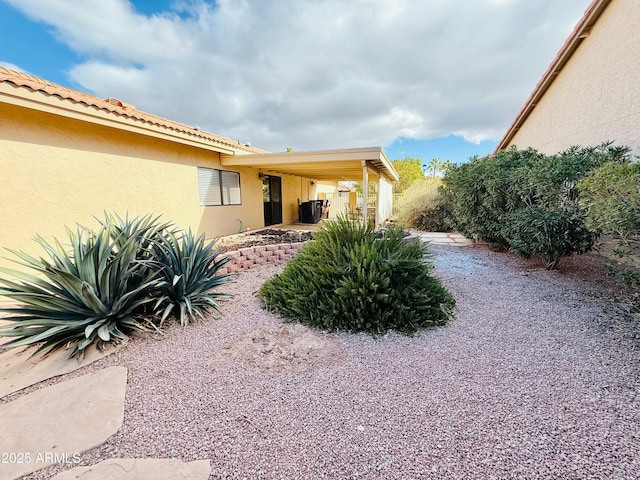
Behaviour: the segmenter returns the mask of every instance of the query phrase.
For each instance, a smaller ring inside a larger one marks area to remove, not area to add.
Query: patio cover
[[[251,167],[262,170],[266,173],[270,171],[285,174],[294,175],[316,180],[339,181],[349,180],[366,182],[365,173],[377,176],[383,175],[391,184],[400,178],[381,147],[371,147],[366,148],[296,152],[241,154],[221,154],[221,165],[231,167],[238,166]]]

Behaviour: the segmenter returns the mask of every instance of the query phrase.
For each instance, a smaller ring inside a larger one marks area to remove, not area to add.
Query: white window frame
[[[238,205],[242,204],[241,192],[240,173],[234,171],[214,169],[203,167],[197,167],[197,171],[200,203],[201,206],[217,206]]]

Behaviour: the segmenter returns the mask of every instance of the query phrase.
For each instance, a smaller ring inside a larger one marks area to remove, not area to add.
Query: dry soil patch
[[[220,352],[211,358],[212,365],[222,365],[232,362],[238,362],[247,366],[266,371],[300,371],[314,366],[336,364],[342,361],[345,356],[344,348],[339,341],[324,332],[313,330],[305,326],[297,324],[273,324],[260,327],[249,332],[238,340],[230,342],[224,345]]]

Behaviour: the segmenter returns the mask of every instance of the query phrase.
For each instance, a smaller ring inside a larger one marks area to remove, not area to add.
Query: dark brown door
[[[263,194],[264,216],[265,226],[273,225],[282,223],[282,200],[281,177],[273,176],[265,176],[263,180]]]

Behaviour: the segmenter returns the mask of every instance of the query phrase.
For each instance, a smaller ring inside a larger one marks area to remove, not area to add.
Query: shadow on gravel
[[[436,254],[433,259],[433,264],[437,270],[448,270],[460,274],[472,274],[480,272],[487,269],[487,263],[475,257],[469,252],[469,248],[455,247],[449,247],[456,249],[452,250],[441,247],[431,247],[430,249]]]
[[[640,350],[640,293],[622,282],[606,275],[603,268],[605,258],[595,253],[591,253],[563,258],[559,263],[557,269],[550,271],[546,269],[543,261],[535,258],[524,259],[508,252],[496,252],[483,245],[462,248],[438,245],[429,247],[434,254],[433,263],[438,274],[445,275],[481,276],[485,274],[492,277],[487,280],[489,284],[494,282],[496,273],[501,271],[506,275],[535,276],[539,279],[557,283],[558,293],[569,286],[578,290],[585,301],[600,305],[605,314],[595,318],[592,326],[604,331],[616,331],[621,337],[634,342]],[[507,289],[508,285],[501,287]]]

